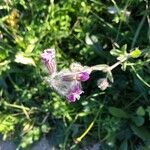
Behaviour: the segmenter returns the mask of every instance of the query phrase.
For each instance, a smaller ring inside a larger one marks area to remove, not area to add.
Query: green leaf
[[[4,141],[6,137],[7,139],[7,137],[10,133],[14,131],[15,126],[18,122],[18,118],[17,118],[13,116],[8,114],[4,114],[0,113],[0,123],[1,121],[0,126],[0,133],[4,134],[3,135],[3,137]]]
[[[137,48],[131,52],[130,55],[132,58],[137,58],[141,55],[141,51]]]
[[[109,80],[109,81],[113,83],[114,82],[113,75],[111,71],[108,71],[107,73],[107,77]]]
[[[150,150],[150,144],[148,145],[147,145],[141,148],[144,148],[141,150]]]
[[[48,133],[50,129],[48,126],[49,125],[43,124],[41,127],[42,132],[44,133]]]
[[[126,138],[121,144],[119,150],[128,150],[128,144]]]
[[[150,118],[150,106],[148,106],[146,110],[146,113],[147,111]]]
[[[114,107],[109,107],[109,110],[110,114],[111,114],[116,117],[123,118],[130,118],[126,112],[121,109]]]
[[[121,47],[121,51],[125,54],[126,54],[127,46],[127,44],[126,44]]]
[[[145,141],[149,141],[150,139],[150,133],[148,129],[143,126],[142,127],[138,127],[132,124],[131,125],[130,124],[131,128],[135,134],[143,140]]]
[[[120,56],[122,53],[122,51],[118,49],[112,49],[110,52],[111,55],[116,56]]]
[[[123,62],[125,63],[122,63],[121,69],[124,71],[126,71],[127,66],[127,62]]]
[[[136,114],[140,116],[145,116],[145,111],[143,107],[141,106],[137,109]]]
[[[110,52],[111,55],[116,56],[117,56],[117,60],[120,60],[124,58],[127,54],[127,45],[126,44],[122,46],[121,49],[112,49]]]
[[[143,125],[145,121],[145,119],[144,118],[140,116],[135,116],[137,117],[132,117],[132,121],[137,125],[135,126],[139,126],[138,127]]]

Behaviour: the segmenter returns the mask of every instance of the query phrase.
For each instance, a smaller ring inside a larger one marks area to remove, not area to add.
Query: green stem
[[[27,111],[31,110],[27,107],[22,106],[14,104],[7,103],[5,100],[4,105],[9,107],[21,109],[21,110],[25,109]]]
[[[66,149],[66,145],[68,137],[69,137],[69,133],[73,125],[77,119],[78,118],[78,114],[77,114],[74,119],[71,123],[67,129],[65,133],[66,135],[64,140],[64,144],[63,145],[62,150],[65,150]]]
[[[148,87],[150,88],[150,84],[149,84],[139,75],[134,67],[135,66],[131,66],[132,69],[139,80]]]
[[[79,136],[79,137],[75,139],[75,141],[77,144],[81,142],[83,138],[87,135],[92,128],[99,115],[100,112],[103,107],[103,105],[100,105],[99,110],[98,110],[94,119],[90,124],[88,127],[89,128],[85,128],[87,129],[80,135],[82,136]]]

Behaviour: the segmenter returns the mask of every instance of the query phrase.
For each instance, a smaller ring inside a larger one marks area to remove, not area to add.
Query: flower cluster
[[[91,72],[90,68],[89,67],[85,67],[77,63],[75,63],[71,64],[69,69],[67,70],[65,70],[57,71],[55,55],[55,50],[53,49],[46,49],[41,55],[42,62],[43,62],[47,69],[50,75],[47,81],[48,81],[51,87],[52,88],[57,91],[60,95],[65,96],[69,103],[70,102],[74,102],[79,99],[81,94],[83,93],[81,85],[81,82],[87,81]]]
[[[100,78],[97,82],[98,87],[103,91],[107,89],[109,87],[111,87],[111,83],[113,83],[114,82],[112,73],[111,71],[119,65],[126,61],[129,58],[136,58],[140,56],[141,52],[138,48],[134,50],[130,53],[126,53],[124,57],[121,56],[122,59],[118,59],[120,60],[111,66],[109,66],[105,64],[101,64],[90,67],[86,66],[82,66],[81,64],[77,63],[73,63],[71,64],[69,69],[67,70],[65,70],[57,71],[57,68],[55,56],[55,49],[46,49],[41,55],[42,62],[43,62],[47,69],[49,73],[49,76],[47,80],[52,88],[57,91],[60,95],[65,96],[69,103],[70,102],[74,102],[79,99],[81,94],[83,93],[81,83],[88,80],[92,71],[101,71],[106,74],[105,78]]]

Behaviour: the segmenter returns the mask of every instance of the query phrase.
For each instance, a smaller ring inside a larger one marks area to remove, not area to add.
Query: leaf
[[[6,70],[10,68],[9,64],[10,62],[10,60],[6,60],[2,62],[0,62],[0,69],[1,67],[0,72],[0,76],[3,71],[5,71],[3,72],[8,71]]]
[[[110,52],[111,55],[116,56],[120,56],[121,53],[122,55],[122,51],[118,49],[112,49]]]
[[[86,36],[85,41],[87,45],[93,45],[93,44],[98,42],[98,38],[95,36],[94,35],[90,37],[89,33],[86,33]]]
[[[104,57],[105,59],[106,55],[106,52],[104,52],[102,47],[98,40],[98,37],[94,35],[91,35],[90,37],[90,33],[86,33],[85,41],[87,45],[89,45],[93,48],[95,52],[103,58]]]
[[[126,44],[121,47],[121,51],[124,53],[122,54],[126,54],[127,46],[127,44]]]
[[[126,138],[121,144],[119,150],[128,150],[128,144]]]
[[[109,110],[110,114],[111,114],[116,117],[123,118],[130,118],[126,112],[125,112],[121,109],[114,107],[109,107]]]
[[[142,127],[138,127],[132,124],[131,125],[130,124],[131,128],[135,134],[143,140],[145,141],[149,141],[150,139],[150,133],[148,129],[143,126]]]
[[[0,133],[4,134],[3,135],[3,139],[5,140],[10,133],[14,131],[15,126],[18,122],[18,118],[17,118],[13,116],[8,114],[4,114],[0,113],[0,123],[1,121],[0,126]]]
[[[138,127],[143,125],[145,121],[145,119],[144,118],[140,116],[135,116],[137,117],[132,117],[132,121],[137,125],[135,126],[139,126]]]
[[[111,71],[108,71],[107,73],[107,77],[109,80],[110,81],[113,83],[114,82],[113,75]]]
[[[136,114],[140,116],[145,116],[145,111],[143,107],[141,106],[137,109]]]
[[[122,63],[121,69],[124,71],[126,71],[127,66],[127,62],[123,62],[125,63]]]
[[[20,53],[16,54],[15,58],[15,62],[23,64],[36,66],[34,61],[33,58],[24,56],[24,53]]]
[[[150,106],[148,106],[146,110],[146,113],[147,111],[150,118]]]
[[[117,59],[120,60],[125,57],[126,54],[127,56],[127,44],[124,45],[120,48],[122,49],[112,49],[110,52],[111,55],[116,56],[117,56]]]

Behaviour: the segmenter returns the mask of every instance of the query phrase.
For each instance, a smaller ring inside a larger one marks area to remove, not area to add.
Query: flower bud
[[[108,78],[102,78],[98,80],[97,83],[98,87],[103,91],[109,87],[110,87],[110,85],[107,79]]]
[[[85,72],[81,72],[76,75],[76,79],[79,81],[83,81],[83,82],[88,80],[89,78],[89,73]]]
[[[88,80],[89,78],[89,73],[85,72],[76,72],[78,73],[74,72],[66,72],[65,74],[65,71],[62,75],[62,77],[61,77],[63,81],[74,81],[72,80],[82,81],[83,82]]]
[[[54,73],[55,71],[56,73],[56,66],[55,53],[55,49],[48,49],[44,50],[44,51],[41,55],[41,57],[42,61],[47,68],[49,72],[50,75]]]
[[[64,73],[61,78],[62,78],[63,81],[71,81],[76,80],[76,74],[74,73],[69,73],[71,72],[67,73]]]

